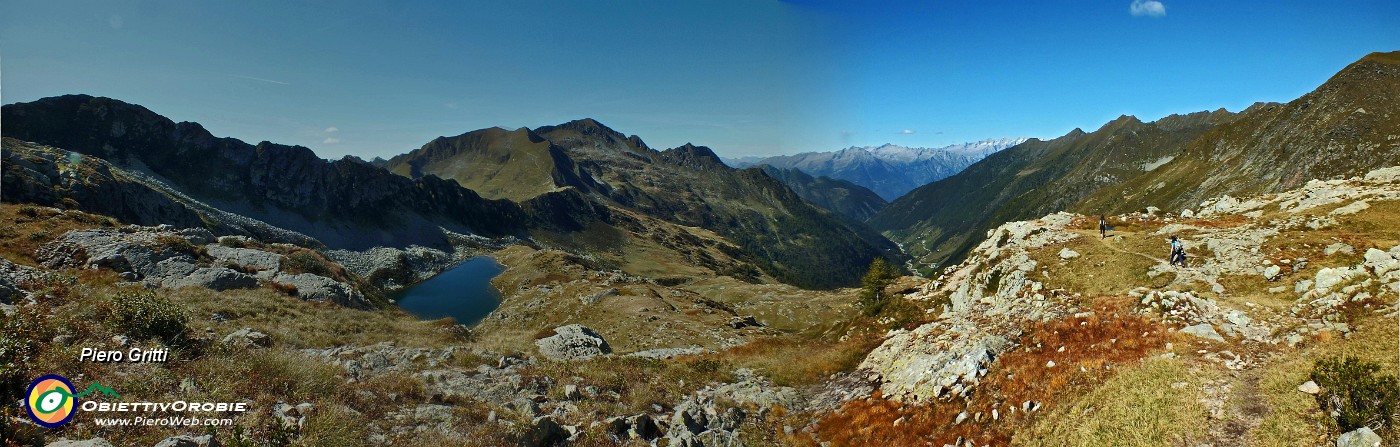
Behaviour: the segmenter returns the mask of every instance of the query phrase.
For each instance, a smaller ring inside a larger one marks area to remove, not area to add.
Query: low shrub
[[[182,308],[165,298],[157,296],[153,291],[128,288],[116,292],[110,302],[109,322],[118,330],[130,337],[142,340],[156,338],[171,343],[181,339],[187,330],[188,316]]]
[[[1390,429],[1395,427],[1397,408],[1400,404],[1400,383],[1395,375],[1377,375],[1381,367],[1377,364],[1360,360],[1350,356],[1344,359],[1336,358],[1319,359],[1314,366],[1310,378],[1323,389],[1317,396],[1318,404],[1324,412],[1330,415],[1341,432],[1348,432],[1364,426],[1376,429]]]

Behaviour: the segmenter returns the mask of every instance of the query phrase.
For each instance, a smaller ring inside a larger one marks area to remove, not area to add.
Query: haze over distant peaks
[[[733,158],[726,161],[737,167],[768,165],[785,169],[797,169],[813,176],[822,176],[848,181],[868,188],[887,200],[892,200],[922,185],[951,176],[988,155],[1024,142],[1026,138],[1000,138],[960,144],[937,148],[914,148],[890,144],[878,146],[852,147],[830,152],[811,152],[762,158],[752,157]]]

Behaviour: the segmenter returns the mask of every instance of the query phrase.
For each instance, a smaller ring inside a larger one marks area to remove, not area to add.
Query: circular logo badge
[[[62,376],[50,374],[38,378],[29,385],[26,395],[25,403],[31,417],[37,424],[44,427],[53,428],[60,426],[70,421],[75,414],[76,400],[72,383]]]

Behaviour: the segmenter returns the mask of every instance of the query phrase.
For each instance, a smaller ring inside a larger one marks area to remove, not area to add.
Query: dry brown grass
[[[1127,312],[1127,303],[1111,299],[1099,299],[1093,307],[1094,315],[1082,318],[1068,318],[1030,326],[1021,341],[1022,348],[1002,355],[990,369],[981,384],[969,398],[938,402],[932,405],[906,405],[884,399],[878,393],[870,398],[847,403],[840,411],[825,416],[818,425],[818,438],[839,445],[949,445],[960,437],[978,444],[1005,445],[1020,431],[1030,426],[1043,412],[1053,410],[1057,403],[1096,387],[1118,370],[1132,367],[1142,359],[1163,346],[1170,336],[1165,325]],[[1024,401],[1039,402],[1042,407],[1037,413],[1025,413],[1019,409]],[[957,425],[952,424],[959,412],[969,412],[969,420]],[[999,419],[992,421],[990,415],[993,408],[998,409]],[[972,416],[980,411],[985,418],[978,423]],[[1055,361],[1056,367],[1046,367],[1049,361]]]
[[[871,336],[858,336],[840,342],[832,343],[810,340],[796,340],[785,338],[765,338],[732,348],[716,355],[718,360],[740,367],[752,368],[780,385],[802,385],[816,383],[836,373],[853,370],[862,361],[864,357],[880,343],[881,339]]]

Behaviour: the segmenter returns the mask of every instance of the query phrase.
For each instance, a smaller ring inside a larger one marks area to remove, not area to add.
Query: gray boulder
[[[230,262],[245,267],[261,270],[277,270],[280,266],[283,255],[254,249],[228,247],[221,245],[210,245],[206,248],[209,255],[219,261]]]
[[[1341,435],[1336,442],[1336,447],[1380,447],[1382,439],[1368,427],[1362,427],[1358,429]]]
[[[330,302],[353,308],[366,308],[370,307],[368,300],[360,292],[350,285],[322,276],[307,273],[292,275],[280,273],[272,278],[273,282],[288,286],[296,287],[297,296],[305,300],[314,301]]]
[[[268,335],[248,328],[243,328],[224,337],[223,342],[227,346],[243,349],[252,349],[270,347],[272,340]]]
[[[535,342],[541,354],[549,358],[557,360],[580,360],[608,354],[613,352],[605,339],[591,329],[578,324],[572,324],[555,328],[556,335],[540,339]]]
[[[162,286],[171,288],[190,287],[202,287],[218,291],[237,289],[249,289],[258,287],[258,280],[253,276],[224,267],[212,267],[208,268],[198,268],[183,277],[170,278],[162,282]]]
[[[1281,272],[1281,267],[1274,265],[1270,265],[1263,270],[1263,275],[1267,280],[1271,281],[1276,280],[1279,276]]]
[[[1080,253],[1077,252],[1066,247],[1061,250],[1058,255],[1062,260],[1068,260],[1080,257]]]
[[[181,435],[168,438],[157,443],[154,447],[219,447],[222,445],[210,435],[206,434],[201,436],[185,435]]]

